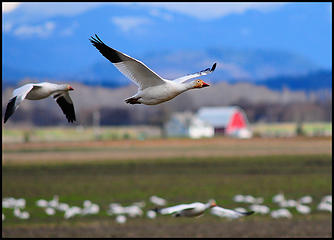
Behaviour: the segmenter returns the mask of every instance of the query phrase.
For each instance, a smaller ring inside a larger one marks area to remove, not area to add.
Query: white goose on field
[[[40,83],[32,83],[26,84],[18,88],[13,91],[13,95],[8,104],[6,109],[4,121],[5,124],[8,119],[15,111],[19,106],[19,105],[24,99],[33,100],[38,100],[46,98],[51,95],[55,98],[57,103],[60,107],[67,118],[68,122],[72,122],[76,120],[74,108],[73,104],[68,91],[74,90],[70,85],[66,84],[57,84],[46,82]]]
[[[207,209],[217,206],[215,200],[209,200],[206,204],[199,202],[197,202],[189,204],[182,204],[170,207],[159,209],[154,209],[154,211],[163,215],[167,215],[171,214],[175,217],[182,217],[180,216],[189,217],[194,217],[202,215]]]
[[[168,80],[161,77],[140,61],[114,49],[109,47],[102,42],[99,37],[95,33],[96,39],[91,37],[90,41],[100,52],[105,57],[122,73],[136,84],[137,84],[139,88],[137,93],[132,97],[125,99],[125,102],[131,104],[138,104],[155,105],[167,101],[188,90],[193,89],[206,87],[210,85],[199,79],[188,82],[186,82],[187,80],[208,74],[214,71],[216,67],[216,63],[213,64],[212,69],[208,68],[199,72],[181,77],[174,80]]]
[[[254,211],[245,211],[243,212],[235,210],[229,209],[224,208],[219,206],[214,206],[216,207],[212,207],[210,211],[211,214],[221,217],[225,217],[230,219],[234,219],[239,218],[241,217],[250,215],[254,213]]]
[[[154,195],[152,196],[151,196],[149,200],[150,200],[150,202],[158,206],[165,206],[167,203],[168,202],[164,199],[160,197]]]

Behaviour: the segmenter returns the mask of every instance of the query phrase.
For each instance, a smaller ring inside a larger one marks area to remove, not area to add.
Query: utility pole
[[[93,128],[95,139],[96,140],[101,140],[101,136],[100,121],[100,110],[99,108],[93,112]]]

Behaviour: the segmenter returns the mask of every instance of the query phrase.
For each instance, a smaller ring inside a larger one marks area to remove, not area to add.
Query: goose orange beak
[[[75,90],[70,86],[69,85],[68,90],[69,90],[72,91],[70,90]]]
[[[202,87],[206,87],[210,86],[210,85],[204,82],[203,81]]]

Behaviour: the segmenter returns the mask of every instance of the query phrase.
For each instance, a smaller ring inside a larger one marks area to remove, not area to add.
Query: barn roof
[[[226,107],[206,107],[200,108],[198,112],[197,113],[197,117],[211,124],[212,126],[217,127],[226,127],[230,120],[232,115],[237,111],[241,112],[244,117],[246,122],[247,122],[247,120],[244,113],[242,109],[237,106],[228,106]]]

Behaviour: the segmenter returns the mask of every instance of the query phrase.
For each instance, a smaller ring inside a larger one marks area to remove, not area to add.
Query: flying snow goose
[[[170,207],[159,209],[154,209],[154,211],[163,215],[167,215],[171,214],[175,217],[181,217],[179,216],[190,217],[194,217],[202,215],[207,209],[217,206],[215,200],[209,200],[209,202],[205,204],[200,202],[197,202],[189,204],[182,204]]]
[[[32,83],[26,84],[18,88],[13,91],[13,95],[8,104],[6,109],[4,121],[5,124],[8,119],[15,111],[19,106],[19,105],[24,99],[33,100],[38,100],[46,98],[51,95],[55,98],[57,103],[60,107],[67,118],[68,122],[72,122],[76,120],[75,113],[72,101],[68,92],[69,91],[74,90],[70,85],[66,84],[57,84],[46,82],[40,83]]]
[[[250,215],[254,213],[254,211],[249,211],[241,212],[236,210],[228,209],[218,206],[214,206],[216,207],[212,207],[210,211],[211,214],[221,217],[224,217],[232,219],[240,218],[241,217]]]
[[[208,68],[199,72],[181,77],[174,80],[168,80],[161,77],[140,61],[114,49],[109,47],[102,42],[99,37],[95,34],[96,38],[92,37],[89,39],[93,45],[99,50],[101,54],[114,64],[115,67],[128,78],[138,85],[139,88],[137,93],[132,97],[125,99],[125,102],[131,104],[138,104],[155,105],[167,101],[188,90],[196,88],[202,88],[210,85],[199,79],[188,82],[186,82],[187,80],[208,74],[214,71],[216,67],[216,63],[213,64],[212,69]]]

